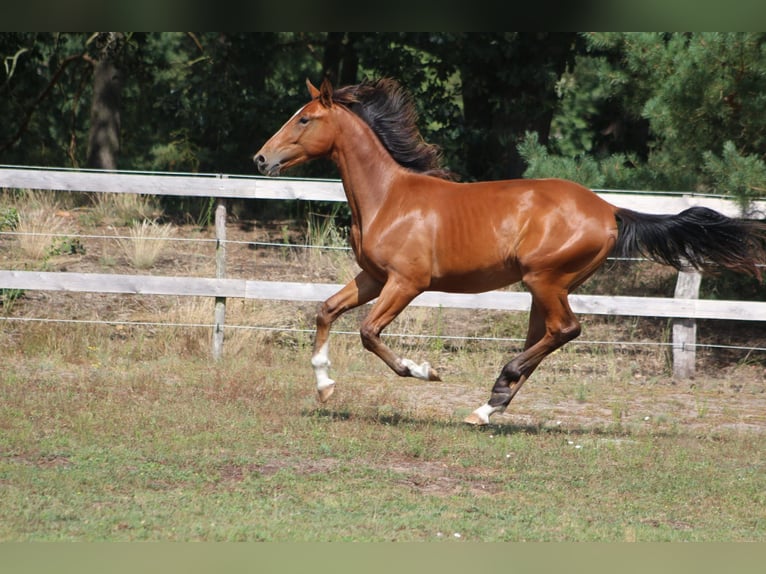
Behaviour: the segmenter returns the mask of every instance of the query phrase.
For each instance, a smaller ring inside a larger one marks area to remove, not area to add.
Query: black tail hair
[[[693,267],[700,271],[713,273],[723,268],[761,278],[761,272],[758,266],[766,263],[766,225],[759,221],[734,219],[708,208],[698,206],[690,208],[676,215],[660,215],[639,213],[628,209],[618,208],[615,213],[619,223],[619,236],[612,254],[627,257],[641,255],[655,261],[681,269]]]

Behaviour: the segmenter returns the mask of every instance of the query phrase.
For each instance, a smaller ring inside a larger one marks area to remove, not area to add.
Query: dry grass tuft
[[[174,235],[175,229],[172,224],[160,224],[152,220],[144,220],[139,223],[134,223],[129,230],[130,239],[118,239],[119,244],[132,266],[138,269],[147,269],[153,266],[161,256],[166,245],[164,241]]]
[[[153,220],[161,216],[162,212],[155,197],[129,193],[98,193],[93,196],[93,205],[92,216],[98,221],[120,224],[129,224],[136,221]]]
[[[309,344],[311,337],[302,331],[307,325],[305,314],[286,304],[277,302],[230,299],[226,305],[224,354],[229,357],[245,356],[269,364],[276,349],[289,348],[299,349]],[[197,297],[178,298],[177,303],[167,310],[166,322],[182,325],[193,325],[199,328],[177,327],[167,331],[167,347],[185,356],[204,356],[210,352],[212,325],[214,318],[214,299]],[[283,329],[297,329],[292,332]]]
[[[307,219],[306,238],[306,244],[316,247],[306,250],[307,264],[310,268],[323,270],[325,274],[340,282],[348,282],[358,273],[359,269],[353,256],[348,249],[348,231],[337,226],[335,222],[338,210],[337,208],[330,216],[323,216],[311,213]]]
[[[167,310],[167,322],[183,325],[210,325],[213,319],[214,300],[210,298],[194,297],[178,298],[178,303]],[[176,348],[174,350],[183,356],[194,356],[203,355],[210,352],[210,329],[203,327],[198,328],[182,327],[174,327],[164,332],[169,341],[173,341]]]
[[[20,235],[18,235],[18,244],[23,254],[35,260],[45,259],[49,255],[57,234],[65,233],[70,230],[67,220],[60,215],[61,207],[54,194],[37,191],[27,190],[16,201],[17,205],[18,219],[16,230]]]

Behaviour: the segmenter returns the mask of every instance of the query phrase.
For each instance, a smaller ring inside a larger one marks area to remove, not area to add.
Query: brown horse
[[[579,335],[581,326],[568,305],[568,295],[592,275],[611,253],[640,254],[677,268],[690,265],[704,271],[722,267],[760,277],[757,265],[766,259],[762,243],[766,230],[762,224],[731,219],[706,208],[694,207],[676,215],[648,215],[616,207],[577,183],[556,179],[456,183],[440,165],[439,149],[424,142],[416,126],[417,117],[411,97],[393,80],[367,82],[334,90],[326,79],[318,89],[306,81],[311,97],[253,157],[261,173],[272,176],[308,160],[328,156],[338,167],[352,216],[350,243],[362,272],[321,306],[316,319],[317,326],[312,359],[320,401],[327,401],[336,383],[329,377],[328,341],[331,324],[344,312],[377,298],[360,328],[363,345],[382,359],[396,374],[434,381],[441,379],[427,361],[419,364],[396,355],[380,338],[381,331],[419,294],[428,290],[466,293],[487,292],[522,280],[532,297],[525,349],[502,368],[487,403],[474,411],[465,422],[486,425],[493,413],[502,412],[545,356]]]

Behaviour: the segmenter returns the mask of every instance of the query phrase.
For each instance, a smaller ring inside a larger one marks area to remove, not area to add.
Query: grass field
[[[486,398],[490,373],[499,362],[493,350],[444,351],[431,358],[447,362],[457,353],[449,383],[433,384],[397,379],[337,336],[340,354],[335,363],[340,387],[331,404],[319,407],[314,401],[307,344],[255,349],[212,365],[207,357],[184,357],[142,335],[116,338],[114,328],[25,326],[3,331],[0,395],[0,540],[143,540],[392,541],[433,540],[762,541],[766,539],[766,451],[763,385],[736,390],[718,380],[698,381],[693,388],[659,380],[650,382],[615,375],[609,363],[576,350],[561,354],[523,390],[508,413],[483,430],[464,426],[460,418]],[[739,366],[727,376],[751,375],[749,366]],[[78,345],[86,352],[76,358],[67,352]],[[68,341],[57,347],[39,339]]]
[[[520,343],[414,338],[421,333],[523,337],[525,315],[410,309],[390,329],[412,335],[390,343],[413,360],[429,360],[445,378],[442,384],[398,378],[360,346],[358,336],[334,335],[330,352],[338,391],[326,406],[315,403],[309,334],[314,306],[231,301],[226,324],[284,325],[298,331],[227,331],[224,358],[211,361],[209,328],[0,321],[0,541],[766,541],[766,373],[763,357],[702,352],[695,380],[673,381],[664,347],[570,344],[546,360],[504,413],[483,429],[465,426],[461,419],[486,400],[497,372]],[[3,314],[10,317],[41,316],[99,320],[210,322],[212,302],[187,299],[30,292],[4,301]],[[349,264],[334,265],[330,278],[328,261],[298,260],[287,251],[271,258],[245,253],[259,263],[253,271],[231,259],[230,273],[282,276],[285,267],[313,280],[336,281],[349,273]],[[615,337],[636,341],[664,340],[667,324],[584,317],[583,340]],[[45,269],[123,269],[126,255],[88,245],[82,251],[44,260]],[[211,259],[197,252],[176,252],[157,263],[181,273],[195,273]],[[3,265],[30,268],[29,257],[4,238]],[[337,330],[355,331],[358,313],[342,318]],[[708,327],[700,338],[727,336]],[[622,272],[621,279],[639,285],[637,276]]]

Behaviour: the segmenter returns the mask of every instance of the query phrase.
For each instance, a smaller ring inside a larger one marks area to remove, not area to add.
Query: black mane
[[[418,115],[412,98],[396,80],[386,78],[375,81],[365,81],[359,84],[339,88],[333,92],[333,101],[347,107],[367,123],[396,161],[409,170],[446,179],[454,179],[453,174],[441,166],[442,156],[439,146],[425,142],[417,127]]]

